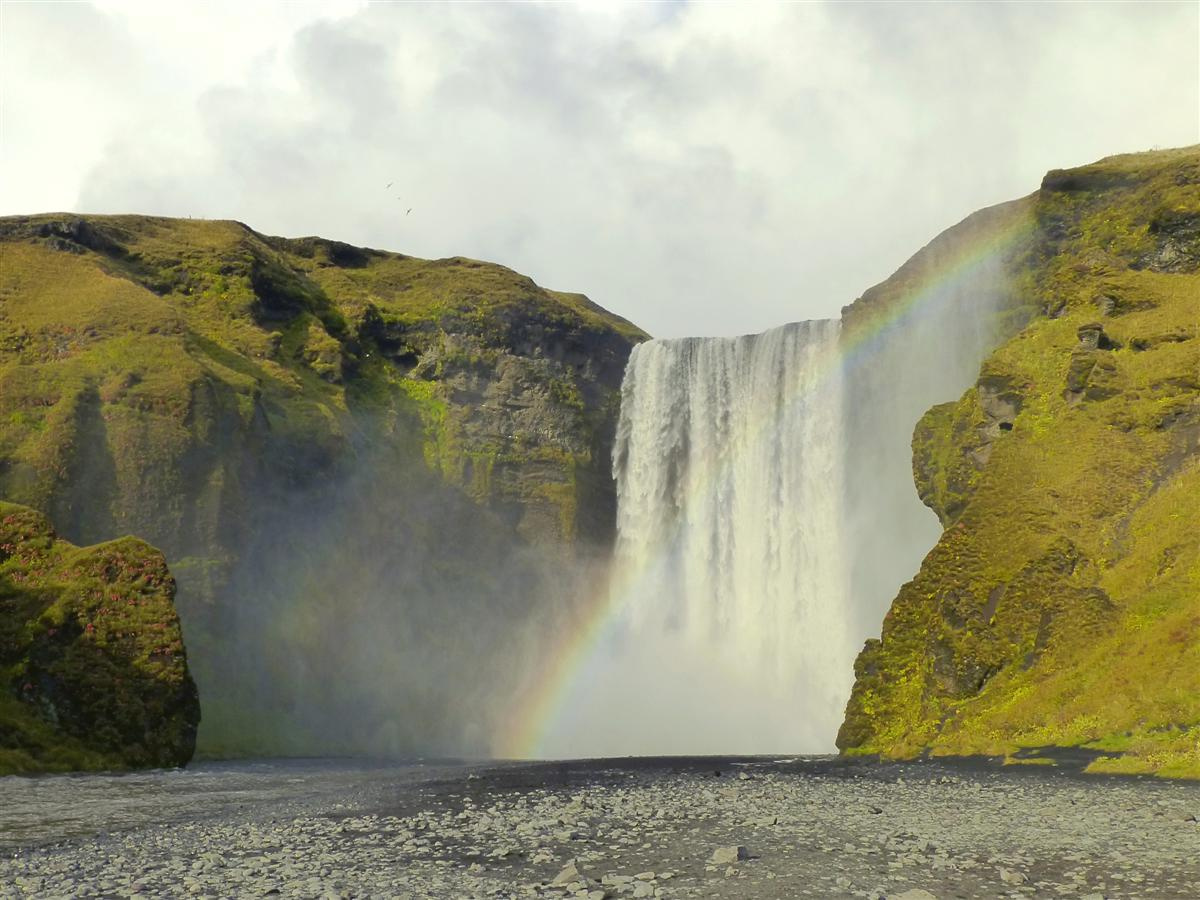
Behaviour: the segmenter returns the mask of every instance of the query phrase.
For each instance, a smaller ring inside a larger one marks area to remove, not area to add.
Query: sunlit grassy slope
[[[1015,284],[1042,313],[986,360],[978,383],[958,401],[929,411],[914,435],[914,470],[921,495],[943,521],[945,532],[912,581],[903,586],[883,624],[882,641],[869,641],[856,663],[856,683],[838,742],[845,752],[907,757],[927,751],[937,754],[1027,755],[1035,747],[1084,747],[1104,751],[1091,770],[1200,777],[1200,147],[1178,150],[1114,157],[1076,170],[1051,172],[1036,197],[1037,232],[1031,248],[1013,267]]]
[[[229,488],[229,478],[215,475],[208,458],[227,456],[233,443],[267,431],[281,463],[311,469],[340,454],[364,426],[346,413],[358,411],[399,439],[416,442],[437,469],[484,500],[516,500],[535,488],[516,479],[488,483],[481,474],[500,462],[514,470],[530,459],[562,470],[548,496],[568,537],[577,524],[570,472],[606,469],[589,434],[613,413],[624,351],[644,334],[579,295],[549,291],[501,266],[461,258],[427,261],[313,238],[292,240],[265,237],[238,223],[125,216],[46,216],[0,220],[0,495],[45,510],[65,532],[162,534],[168,530],[203,530],[212,523],[188,522],[184,498],[201,486],[184,483],[194,474],[218,479],[203,487],[214,494]],[[546,399],[577,433],[575,443],[518,433],[509,441],[491,441],[467,433],[465,414],[452,396],[455,378],[495,364],[504,354],[534,359],[530,375],[544,375]],[[601,389],[593,384],[604,365],[616,372]],[[83,444],[106,444],[109,454],[88,453]],[[597,350],[591,371],[576,358]]]
[[[178,605],[204,710],[200,750],[219,753],[410,752],[464,746],[463,730],[486,731],[475,712],[449,715],[446,707],[464,692],[447,677],[408,677],[440,641],[465,631],[455,617],[475,623],[473,653],[502,655],[546,581],[564,591],[550,567],[607,547],[616,519],[610,452],[625,359],[642,332],[579,295],[551,291],[502,266],[461,258],[427,261],[316,238],[267,237],[237,222],[54,214],[0,219],[0,498],[40,510],[66,539],[87,545],[134,533],[163,550],[179,583]],[[342,630],[366,627],[377,658],[401,671],[376,676],[388,686],[366,702],[367,685],[344,675],[360,661]],[[21,698],[20,675],[0,671],[0,699]],[[399,736],[382,746],[372,735],[389,729]]]

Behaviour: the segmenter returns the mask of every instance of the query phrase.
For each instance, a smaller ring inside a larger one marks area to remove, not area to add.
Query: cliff
[[[85,544],[134,533],[162,548],[179,580],[179,610],[205,710],[201,746],[213,752],[261,752],[481,750],[483,694],[489,682],[515,688],[520,675],[499,676],[490,667],[497,643],[518,650],[537,636],[519,629],[546,596],[612,541],[615,499],[609,463],[623,367],[641,331],[578,295],[549,291],[507,268],[462,258],[428,261],[316,238],[291,240],[261,235],[240,223],[125,216],[45,216],[0,218],[0,497],[39,509],[68,539]],[[470,673],[447,669],[451,639],[479,668]],[[476,622],[475,635],[462,637],[464,619]]]
[[[983,365],[976,383],[957,401],[932,407],[919,421],[913,437],[913,470],[920,497],[938,516],[944,531],[914,579],[901,588],[883,622],[881,639],[868,641],[855,666],[856,683],[837,742],[843,752],[908,758],[922,753],[998,755],[1013,760],[1051,761],[1056,748],[1077,748],[1093,756],[1092,771],[1200,775],[1200,147],[1109,158],[1083,168],[1049,173],[1031,203],[1031,232],[1002,260],[1015,308],[1037,310],[1026,326],[1009,328]]]
[[[81,549],[58,538],[44,516],[27,508],[0,501],[0,773],[184,765],[192,756],[200,714],[195,685],[190,677],[173,600],[175,586],[162,555],[138,539],[125,538]]]

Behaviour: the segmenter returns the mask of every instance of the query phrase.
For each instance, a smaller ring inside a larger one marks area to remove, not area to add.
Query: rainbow
[[[1012,255],[1032,235],[1034,223],[1028,198],[979,211],[938,237],[903,266],[888,282],[900,282],[899,290],[868,302],[865,314],[844,321],[837,353],[828,354],[823,366],[823,377],[850,371],[871,361],[893,334],[923,317],[936,316],[950,285],[970,283],[987,266]],[[649,563],[638,571],[615,572],[593,588],[580,606],[574,624],[542,662],[532,686],[516,705],[507,727],[497,737],[493,751],[498,757],[518,759],[544,758],[542,748],[545,737],[559,719],[594,654],[612,632],[624,608],[650,573],[656,554],[648,554]],[[702,486],[713,484],[724,473],[716,467],[696,480]],[[753,440],[765,440],[775,423],[764,420]],[[664,535],[659,546],[668,546],[674,535]]]

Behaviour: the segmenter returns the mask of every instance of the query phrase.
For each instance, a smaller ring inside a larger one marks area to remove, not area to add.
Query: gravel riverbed
[[[186,772],[0,779],[0,897],[538,897],[905,898],[1200,898],[1200,784],[1081,776],[1043,768],[1002,769],[944,763],[878,764],[801,756],[789,759],[642,759],[543,763],[368,765],[343,761],[198,765]]]

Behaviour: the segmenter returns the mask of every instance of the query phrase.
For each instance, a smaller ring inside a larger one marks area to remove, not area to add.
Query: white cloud
[[[1083,163],[1106,154],[1200,141],[1200,6],[1185,2],[1152,4],[531,5],[519,4],[3,4],[0,34],[0,213],[64,209],[238,218],[265,232],[293,235],[313,233],[424,256],[469,255],[503,262],[554,288],[578,290],[660,335],[749,332],[794,319],[831,315],[939,231],[978,207],[1030,192],[1047,168]]]

